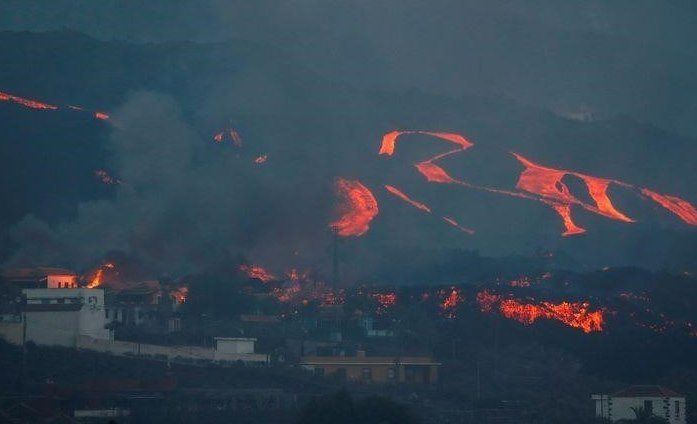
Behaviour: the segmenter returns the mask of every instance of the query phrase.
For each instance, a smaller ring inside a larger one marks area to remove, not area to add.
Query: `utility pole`
[[[338,248],[339,239],[338,232],[338,228],[332,228],[333,238],[333,244],[332,267],[332,282],[335,287],[338,286],[339,280],[339,271]]]

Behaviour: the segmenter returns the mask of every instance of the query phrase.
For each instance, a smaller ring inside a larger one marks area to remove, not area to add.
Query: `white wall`
[[[670,424],[686,424],[685,398],[681,397],[610,397],[606,395],[594,395],[593,398],[596,403],[596,415],[611,419],[613,422],[623,419],[635,419],[635,414],[632,408],[644,408],[644,402],[648,401],[652,402],[654,415],[668,420]],[[679,412],[676,408],[676,401],[679,405]]]

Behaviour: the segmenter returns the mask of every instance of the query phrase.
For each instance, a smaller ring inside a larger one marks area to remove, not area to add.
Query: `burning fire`
[[[93,276],[90,280],[86,287],[92,289],[90,288],[95,288],[100,286],[103,282],[104,274],[106,270],[114,269],[115,265],[110,262],[106,262],[94,272]]]
[[[181,286],[183,287],[180,287],[170,291],[170,296],[174,299],[176,303],[181,305],[182,304],[186,303],[186,302],[188,295],[188,288],[185,286]]]
[[[377,201],[371,191],[357,180],[350,180],[338,178],[335,184],[336,192],[340,199],[338,210],[340,216],[337,220],[330,223],[330,228],[340,236],[344,237],[355,236],[353,237],[361,236],[369,230],[370,223],[377,215],[379,211]]]
[[[263,283],[267,283],[275,280],[276,277],[260,266],[256,265],[241,265],[240,270],[245,273],[248,277],[252,279],[256,279],[262,281]]]
[[[483,312],[491,312],[497,304],[500,313],[507,318],[515,320],[529,326],[539,319],[557,320],[571,327],[580,329],[586,333],[603,331],[604,316],[602,310],[590,311],[588,302],[562,302],[557,304],[549,302],[542,302],[538,304],[524,303],[514,299],[502,299],[500,295],[493,294],[485,290],[477,294],[477,300]]]
[[[454,287],[448,292],[441,290],[441,295],[445,297],[439,306],[442,311],[447,314],[449,318],[454,318],[454,311],[459,303],[463,302],[464,300],[461,295],[460,290]]]

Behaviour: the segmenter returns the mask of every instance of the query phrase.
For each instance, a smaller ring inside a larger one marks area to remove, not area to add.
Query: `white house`
[[[686,424],[686,405],[685,396],[664,387],[656,385],[634,385],[626,388],[612,394],[595,394],[590,397],[595,401],[595,413],[597,417],[606,418],[614,422],[623,419],[635,419],[634,408],[641,408],[667,420],[671,424]]]
[[[220,361],[236,361],[265,363],[269,361],[268,355],[255,353],[255,346],[256,338],[226,337],[215,337],[214,359]]]
[[[111,334],[109,330],[105,329],[104,290],[100,289],[72,288],[49,288],[45,289],[26,289],[22,291],[27,300],[23,311],[26,322],[26,340],[43,345],[57,345],[71,347],[76,347],[79,336],[87,336],[97,339],[111,339]]]

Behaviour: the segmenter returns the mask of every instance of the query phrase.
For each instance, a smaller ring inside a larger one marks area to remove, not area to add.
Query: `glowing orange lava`
[[[660,194],[648,189],[645,188],[641,189],[641,193],[658,203],[663,207],[676,215],[684,222],[690,225],[697,226],[697,209],[690,203],[684,200],[674,196]]]
[[[267,283],[276,279],[274,275],[270,273],[260,266],[256,265],[241,265],[239,269],[246,274],[249,278],[254,279],[260,280],[264,283]]]
[[[340,236],[344,237],[355,236],[361,236],[369,230],[370,223],[377,215],[379,211],[377,201],[371,191],[357,180],[350,180],[338,178],[335,184],[336,192],[340,199],[340,202],[337,208],[340,216],[337,220],[330,223],[330,228]]]
[[[0,92],[0,101],[14,102],[23,106],[34,109],[49,110],[55,110],[59,107],[52,105],[34,100],[28,99],[2,92]]]
[[[447,217],[443,217],[443,220],[447,223],[465,233],[470,234],[470,235],[475,233],[476,232],[472,229],[464,227],[458,224],[459,223],[452,218],[445,216]]]
[[[181,305],[182,304],[186,303],[186,302],[188,295],[188,289],[186,286],[182,286],[175,289],[171,290],[169,294],[173,298],[176,303]]]
[[[431,213],[431,209],[426,205],[420,202],[416,201],[412,199],[407,195],[395,187],[390,185],[384,185],[385,189],[389,192],[413,206],[418,209],[426,212]]]
[[[256,158],[255,159],[255,163],[258,164],[262,164],[266,162],[268,158],[269,157],[265,154],[263,155],[261,155]]]
[[[489,292],[485,290],[477,294],[477,300],[483,312],[491,312],[498,303],[498,309],[503,316],[529,326],[539,319],[557,320],[570,327],[580,329],[586,333],[602,331],[604,320],[603,310],[590,311],[588,302],[562,302],[557,304],[549,302],[542,302],[538,304],[524,303],[514,299],[501,300],[501,296]]]

